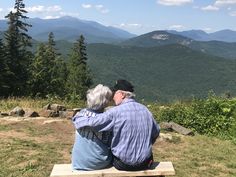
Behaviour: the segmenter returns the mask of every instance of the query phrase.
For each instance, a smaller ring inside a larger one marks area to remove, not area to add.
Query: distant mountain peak
[[[136,35],[130,33],[124,30],[117,28],[111,28],[94,21],[82,20],[78,18],[69,16],[65,16],[55,19],[50,19],[30,18],[28,23],[32,24],[32,28],[29,28],[29,35],[34,39],[40,41],[47,41],[49,32],[53,32],[55,36],[55,40],[66,40],[72,42],[79,38],[80,35],[84,35],[87,43],[117,43],[136,36]],[[5,31],[7,28],[7,22],[0,19],[0,31]]]
[[[127,40],[122,43],[122,44],[127,46],[132,45],[130,46],[148,47],[161,46],[165,45],[174,44],[179,44],[187,46],[191,44],[192,43],[192,39],[179,35],[166,32],[167,31],[152,31],[152,32],[141,35]]]
[[[218,31],[211,33],[206,33],[205,31],[201,30],[197,30],[181,31],[182,32],[174,31],[175,30],[168,31],[169,33],[181,35],[195,40],[198,41],[215,41],[232,42],[236,42],[236,31],[235,31],[228,29],[223,29],[225,30]]]
[[[168,40],[169,39],[169,35],[165,34],[155,34],[150,38],[157,40]]]
[[[60,17],[60,18],[65,19],[74,19],[76,17],[69,16],[68,15],[64,16]]]

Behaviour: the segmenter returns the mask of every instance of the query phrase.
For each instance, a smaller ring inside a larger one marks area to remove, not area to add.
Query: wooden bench
[[[142,171],[122,171],[118,170],[113,167],[105,169],[99,170],[90,171],[86,171],[72,170],[71,164],[55,164],[52,170],[50,177],[119,177],[138,176],[166,176],[175,175],[175,171],[172,162],[161,162],[159,163],[155,162],[150,169]]]

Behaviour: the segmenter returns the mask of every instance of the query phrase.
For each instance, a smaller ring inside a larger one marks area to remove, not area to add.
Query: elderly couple
[[[87,108],[82,110],[75,115],[72,120],[76,129],[75,140],[72,152],[72,165],[73,169],[82,170],[94,170],[106,168],[112,165],[119,170],[134,171],[148,169],[153,161],[152,146],[159,135],[160,129],[149,110],[143,105],[134,101],[134,90],[132,84],[125,80],[118,80],[111,90],[106,86],[99,84],[94,88],[87,91]],[[104,112],[104,109],[108,104],[112,97],[116,106],[113,107]]]

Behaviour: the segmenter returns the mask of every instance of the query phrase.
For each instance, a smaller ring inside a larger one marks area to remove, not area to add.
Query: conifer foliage
[[[68,63],[64,62],[66,61],[57,50],[53,32],[50,32],[48,36],[48,42],[39,44],[34,54],[32,54],[31,37],[27,34],[28,28],[32,26],[25,21],[29,18],[25,14],[27,13],[23,0],[15,0],[14,10],[9,13],[6,17],[8,21],[8,28],[4,35],[4,39],[0,41],[0,97],[17,96],[21,96],[46,97],[51,95],[63,98],[73,95],[77,98],[84,99],[86,94],[86,92],[91,85],[92,81],[87,65],[87,56],[84,36],[82,36],[76,41],[69,57]]]
[[[32,26],[25,22],[28,17],[23,14],[27,14],[23,0],[16,0],[15,2],[14,10],[15,12],[11,11],[5,18],[9,19],[8,20],[8,28],[4,35],[5,39],[5,58],[6,64],[9,69],[9,71],[6,76],[8,79],[7,87],[9,88],[7,95],[21,96],[27,93],[25,88],[29,76],[28,67],[30,63],[32,55],[29,49],[31,45],[31,41],[30,43],[31,37],[27,34],[28,28]]]
[[[8,89],[6,78],[8,70],[7,69],[5,57],[5,50],[4,46],[2,42],[2,39],[0,39],[0,96],[4,96],[7,92],[7,91],[9,88]]]
[[[48,37],[48,43],[46,44],[41,43],[38,48],[35,54],[31,67],[31,77],[30,84],[32,92],[30,93],[34,96],[46,97],[48,94],[55,95],[64,96],[65,94],[65,87],[64,87],[66,80],[66,72],[67,74],[66,64],[64,61],[56,51],[54,38],[54,34],[51,32]]]
[[[74,96],[78,96],[82,99],[85,99],[86,93],[86,92],[91,85],[92,84],[92,80],[90,72],[87,65],[87,58],[85,42],[83,35],[81,35],[79,39],[75,42],[73,47],[69,56],[68,67],[69,73],[67,81],[67,88],[69,92],[70,93]]]
[[[48,89],[49,84],[50,86],[50,77],[49,68],[46,52],[46,45],[42,43],[38,46],[38,47],[33,60],[31,67],[31,79],[29,80],[29,84],[32,91],[31,92],[32,96],[43,96],[47,95]]]

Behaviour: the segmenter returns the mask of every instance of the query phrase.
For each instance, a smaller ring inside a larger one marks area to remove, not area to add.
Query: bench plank
[[[50,177],[116,177],[114,176],[119,177],[124,176],[122,177],[135,176],[158,176],[175,175],[175,171],[172,162],[161,162],[159,163],[155,162],[150,169],[142,171],[122,171],[118,170],[113,167],[105,169],[89,171],[86,171],[72,170],[71,164],[55,164],[51,173]]]

